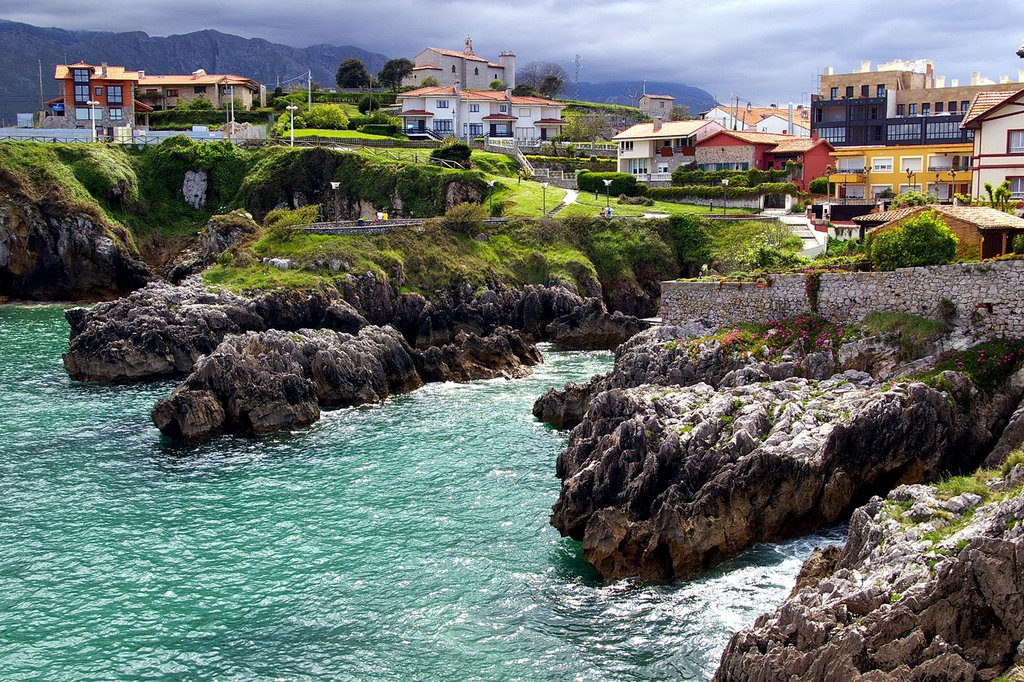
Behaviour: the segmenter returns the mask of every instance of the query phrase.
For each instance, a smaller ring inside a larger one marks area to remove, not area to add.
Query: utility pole
[[[580,78],[580,71],[583,67],[582,66],[583,59],[580,54],[576,54],[574,59],[575,73],[575,97],[578,101],[580,98],[579,82]],[[1024,46],[1022,46],[1022,50],[1024,50]]]
[[[44,103],[43,86],[41,64],[41,58],[38,62],[39,93],[40,101],[40,110],[44,109]]]
[[[311,75],[311,68],[307,73],[307,111],[311,112],[312,104],[312,97],[311,93],[312,91],[311,86],[312,82]]]

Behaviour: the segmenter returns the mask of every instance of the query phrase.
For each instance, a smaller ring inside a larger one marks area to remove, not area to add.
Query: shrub
[[[481,232],[484,226],[485,210],[480,204],[463,203],[454,206],[445,213],[439,220],[441,226],[448,231],[467,237],[472,237]]]
[[[357,131],[366,134],[371,134],[385,136],[392,136],[396,134],[398,130],[398,126],[391,124],[382,124],[377,123],[360,126]]]
[[[892,270],[897,268],[944,264],[951,263],[955,258],[958,241],[943,220],[932,210],[910,218],[897,226],[886,230],[873,236],[870,249],[872,262],[877,270]]]
[[[433,150],[430,155],[433,159],[441,159],[458,163],[464,165],[468,162],[472,154],[472,148],[467,144],[463,142],[450,142]]]
[[[809,188],[810,192],[814,194],[827,195],[829,194],[829,181],[827,176],[822,176],[811,181]]]
[[[577,177],[579,191],[587,191],[602,194],[609,193],[617,196],[621,195],[636,196],[643,193],[639,188],[635,175],[627,173],[581,171]],[[606,189],[604,180],[611,180],[610,186]]]
[[[381,107],[381,100],[374,95],[367,95],[361,98],[357,106],[360,113],[365,115],[371,111],[378,111]]]
[[[938,203],[938,197],[932,194],[928,194],[915,190],[910,190],[897,195],[892,201],[889,208],[893,209],[906,207],[921,206]]]
[[[1016,235],[1013,240],[1013,252],[1017,254],[1024,254],[1024,235]]]

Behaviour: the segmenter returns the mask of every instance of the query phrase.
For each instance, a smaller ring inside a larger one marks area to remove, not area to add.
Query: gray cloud
[[[582,80],[659,80],[680,82],[706,89],[723,101],[733,93],[758,103],[805,100],[814,87],[816,75],[828,65],[847,72],[863,61],[932,58],[938,73],[967,82],[975,70],[995,80],[1005,74],[1015,79],[1024,62],[1013,54],[1024,35],[1024,4],[1017,0],[990,0],[983,5],[955,0],[862,0],[856,3],[811,3],[801,0],[721,0],[699,4],[679,1],[593,0],[583,3],[566,0],[436,0],[413,2],[409,0],[309,0],[289,6],[279,0],[147,2],[111,0],[92,7],[67,0],[51,0],[40,4],[0,2],[0,17],[37,25],[90,30],[142,30],[157,36],[211,28],[248,37],[259,37],[300,47],[320,43],[349,44],[393,56],[412,56],[425,46],[459,47],[468,33],[472,34],[477,52],[488,57],[503,49],[515,49],[520,61],[555,60],[568,68],[575,54],[583,56]]]

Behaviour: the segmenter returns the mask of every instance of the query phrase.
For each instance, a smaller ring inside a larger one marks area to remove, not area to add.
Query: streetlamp
[[[489,215],[493,217],[493,188],[497,180],[487,180],[487,184],[489,188]]]
[[[726,214],[727,191],[730,179],[726,178],[721,181],[723,188],[723,216],[727,215]]]
[[[294,147],[294,113],[299,107],[294,105],[290,105],[285,108],[290,112],[290,145]]]
[[[546,215],[546,190],[549,185],[548,181],[543,183],[541,183],[542,189],[542,215]]]
[[[606,209],[610,209],[610,187],[612,183],[612,179],[603,179],[606,189]]]
[[[334,221],[339,223],[339,205],[338,192],[340,185],[340,181],[331,181],[330,184],[334,192]]]
[[[951,180],[949,196],[950,201],[955,204],[955,183],[957,172],[955,168],[951,168],[950,172],[951,176]]]
[[[91,142],[97,142],[97,133],[95,119],[96,121],[95,112],[95,107],[100,104],[98,101],[90,100],[85,103],[90,107],[91,135]]]

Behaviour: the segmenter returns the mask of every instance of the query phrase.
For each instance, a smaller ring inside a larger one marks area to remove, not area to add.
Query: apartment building
[[[211,102],[214,108],[220,108],[233,98],[239,103],[240,108],[249,109],[255,106],[266,106],[266,87],[250,78],[229,74],[208,74],[204,69],[198,69],[190,74],[180,75],[148,75],[143,71],[138,72],[138,99],[145,102],[157,110],[171,109],[199,98],[205,98]]]
[[[950,201],[956,193],[967,194],[971,186],[973,145],[969,143],[938,144],[847,147],[838,147],[831,153],[835,163],[828,179],[834,186],[834,197],[839,199],[860,200],[869,203],[910,190],[932,193],[942,201]]]
[[[403,110],[398,114],[403,120],[403,131],[411,137],[428,137],[439,138],[450,136],[465,138],[489,137],[510,138],[523,142],[549,139],[558,135],[566,122],[560,118],[565,104],[537,97],[512,96],[511,91],[467,90],[455,85],[450,87],[430,87],[413,90],[397,95]]]
[[[961,85],[959,80],[936,76],[933,63],[928,60],[905,61],[898,60],[871,67],[870,62],[862,62],[860,69],[849,73],[836,74],[830,66],[821,78],[819,93],[811,98],[811,132],[838,147],[853,147],[869,145],[901,146],[973,143],[974,131],[960,126],[975,96],[982,92],[1011,92],[1024,88],[1024,70],[1019,71],[1016,82],[1005,76],[997,83],[975,71],[968,85]]]
[[[123,66],[111,66],[104,62],[97,66],[82,62],[68,65],[60,64],[56,66],[54,78],[60,83],[61,95],[46,102],[48,110],[43,125],[48,128],[90,128],[94,119],[97,130],[113,135],[113,128],[136,125],[136,113],[146,113],[153,110],[150,106],[136,100],[134,94],[139,78],[139,72],[126,70]]]

